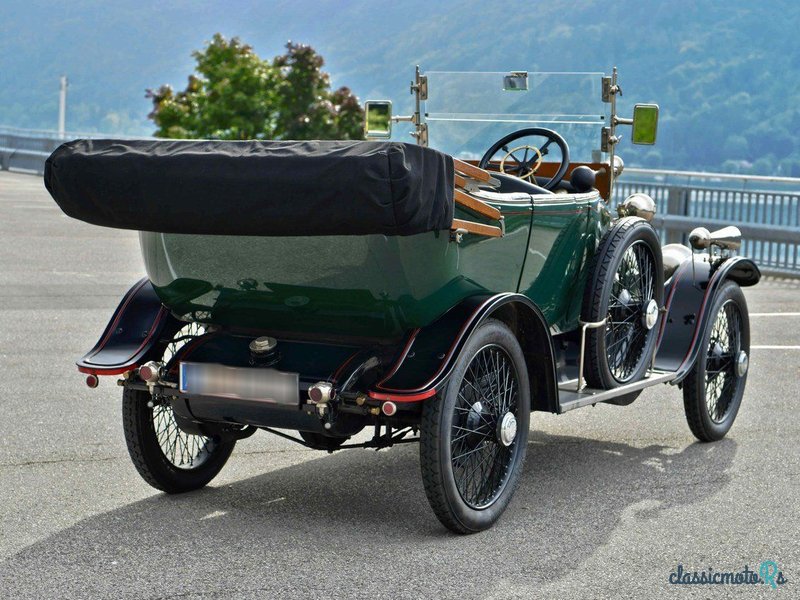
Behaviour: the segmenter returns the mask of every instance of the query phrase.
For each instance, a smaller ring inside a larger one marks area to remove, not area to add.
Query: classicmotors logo
[[[784,575],[775,561],[771,560],[765,560],[755,569],[751,570],[747,564],[743,569],[738,571],[719,571],[710,567],[705,570],[697,571],[686,570],[682,564],[678,564],[676,569],[669,575],[669,583],[676,585],[767,585],[774,589],[787,583],[788,579]]]

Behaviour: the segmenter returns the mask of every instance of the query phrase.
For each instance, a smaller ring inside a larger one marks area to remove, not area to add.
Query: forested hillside
[[[53,129],[56,122],[58,76],[64,72],[71,78],[68,128],[137,134],[152,132],[144,90],[167,82],[182,88],[192,67],[191,53],[218,31],[228,36],[238,35],[265,58],[279,54],[288,39],[313,45],[325,58],[335,86],[348,85],[361,97],[392,97],[400,111],[411,105],[406,91],[415,63],[431,70],[557,70],[608,71],[617,64],[622,75],[625,111],[636,101],[656,101],[662,106],[662,125],[657,146],[626,151],[628,163],[674,168],[711,169],[800,175],[800,45],[797,41],[800,4],[787,0],[765,2],[690,0],[659,2],[649,0],[517,2],[396,0],[392,2],[296,0],[276,2],[235,0],[216,3],[216,8],[189,1],[118,0],[112,3],[84,0],[65,3],[7,0],[0,5],[0,124]]]

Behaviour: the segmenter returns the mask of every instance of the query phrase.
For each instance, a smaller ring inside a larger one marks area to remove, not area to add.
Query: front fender
[[[757,284],[761,276],[759,269],[752,259],[741,257],[734,257],[710,263],[707,255],[694,254],[678,267],[665,288],[665,313],[662,318],[655,364],[656,369],[674,372],[678,375],[671,383],[680,383],[686,376],[694,364],[706,329],[709,325],[710,316],[707,309],[713,302],[713,298],[724,281],[731,280],[744,287]]]
[[[378,400],[391,400],[395,402],[417,402],[433,396],[445,386],[462,350],[472,334],[486,319],[495,318],[505,322],[514,332],[522,346],[530,376],[533,408],[537,410],[549,410],[554,412],[557,400],[554,352],[546,321],[539,308],[526,296],[514,293],[474,296],[463,301],[429,326],[413,331],[395,363],[384,377],[370,388],[369,397]]]
[[[124,296],[96,345],[76,363],[79,371],[83,373],[98,375],[117,375],[133,369],[151,358],[150,354],[158,345],[164,334],[172,334],[179,329],[181,324],[161,302],[149,280],[145,278],[136,283]]]

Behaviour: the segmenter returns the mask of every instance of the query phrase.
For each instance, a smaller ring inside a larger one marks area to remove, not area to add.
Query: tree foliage
[[[361,139],[363,135],[363,111],[356,96],[346,86],[331,91],[329,75],[322,70],[324,59],[310,46],[288,42],[285,53],[269,61],[261,59],[250,46],[235,38],[229,40],[216,33],[203,50],[192,53],[196,62],[195,73],[190,75],[185,90],[176,92],[168,84],[146,92],[153,103],[153,110],[148,116],[158,126],[155,136],[169,138],[264,139]]]

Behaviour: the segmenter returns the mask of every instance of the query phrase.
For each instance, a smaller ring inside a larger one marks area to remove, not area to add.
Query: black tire
[[[582,315],[583,322],[597,322],[607,319],[606,326],[586,330],[585,377],[588,385],[594,388],[609,389],[641,379],[649,367],[657,338],[658,326],[646,329],[644,314],[653,299],[659,309],[663,304],[663,269],[659,239],[652,226],[641,218],[627,217],[619,220],[601,241],[589,270],[589,277],[585,290]]]
[[[321,433],[316,432],[298,431],[300,436],[312,449],[332,452],[339,449],[350,437],[337,437],[325,435]]]
[[[201,488],[213,479],[226,463],[235,445],[235,439],[208,438],[185,433],[178,429],[169,403],[158,403],[148,406],[153,398],[147,391],[125,389],[122,402],[123,428],[129,453],[135,467],[143,479],[153,487],[170,494],[181,493]],[[184,466],[178,466],[175,451],[179,439],[185,443],[183,457],[189,464],[180,461]],[[172,440],[172,459],[168,456],[170,445],[166,453],[160,444],[155,423],[158,419],[162,442]],[[170,427],[173,422],[175,429],[165,437],[164,427]]]
[[[420,433],[420,460],[423,483],[428,500],[438,519],[449,529],[460,534],[474,533],[491,527],[506,509],[519,482],[527,448],[530,413],[530,392],[526,363],[519,343],[507,325],[495,320],[488,320],[475,331],[462,351],[443,393],[427,400],[424,405]],[[509,423],[513,420],[516,424],[516,433],[501,441],[499,422]],[[475,460],[480,460],[481,471],[475,475]]]
[[[749,353],[750,346],[748,309],[742,290],[735,282],[727,281],[719,289],[709,310],[709,319],[694,366],[683,382],[684,409],[689,427],[697,439],[703,442],[716,441],[723,438],[731,428],[740,408],[747,377],[747,363],[743,375],[737,372],[736,364],[740,352],[744,352],[745,360]]]

